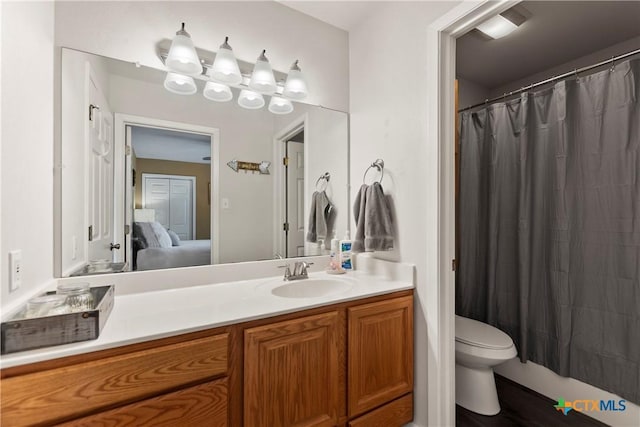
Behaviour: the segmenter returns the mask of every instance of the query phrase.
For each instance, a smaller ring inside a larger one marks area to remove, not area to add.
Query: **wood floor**
[[[607,425],[576,411],[571,411],[565,416],[554,408],[556,402],[534,391],[496,374],[496,384],[502,412],[495,416],[485,416],[474,413],[456,405],[456,426],[461,427],[509,427],[520,426],[553,427],[576,426],[586,427],[593,426],[605,426]]]

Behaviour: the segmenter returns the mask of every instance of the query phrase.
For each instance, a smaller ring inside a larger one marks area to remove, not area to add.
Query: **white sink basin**
[[[271,293],[276,296],[288,298],[309,298],[324,297],[341,293],[346,292],[352,288],[352,284],[348,281],[339,279],[311,278],[289,282],[271,289]]]

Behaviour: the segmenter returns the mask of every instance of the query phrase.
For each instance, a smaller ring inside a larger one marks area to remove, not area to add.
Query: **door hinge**
[[[125,155],[127,155],[127,156],[131,155],[131,147],[128,145],[126,145],[125,148]]]
[[[93,237],[93,227],[92,225],[88,227],[88,241],[92,241]]]
[[[126,224],[128,225],[125,225],[124,229],[124,233],[125,235],[129,235],[130,233],[130,225]]]
[[[452,271],[457,271],[457,261],[456,259],[452,259]]]
[[[288,166],[289,162],[289,158],[288,157],[284,157],[283,160],[283,164],[284,166]]]
[[[289,223],[283,223],[283,231],[284,231],[288,232],[289,230]]]

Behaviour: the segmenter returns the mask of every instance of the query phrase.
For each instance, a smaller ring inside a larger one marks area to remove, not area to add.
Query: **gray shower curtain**
[[[615,393],[632,402],[640,402],[640,60],[631,60],[604,71],[574,80],[558,82],[550,89],[524,94],[518,99],[460,115],[459,269],[456,280],[456,314],[492,324],[509,334],[515,342],[522,362],[529,360],[547,367],[561,375],[571,377]]]

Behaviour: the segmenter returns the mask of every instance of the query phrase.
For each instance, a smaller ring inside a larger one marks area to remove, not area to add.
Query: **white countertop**
[[[120,295],[116,292],[113,310],[99,338],[95,340],[9,354],[0,357],[0,366],[4,368],[101,350],[238,323],[285,314],[302,310],[415,288],[413,282],[406,274],[401,277],[392,277],[376,272],[374,268],[367,271],[354,271],[341,275],[330,275],[324,272],[316,272],[309,275],[309,279],[334,279],[343,281],[345,288],[326,296],[310,298],[292,298],[276,296],[271,293],[272,289],[285,284],[303,283],[304,279],[300,281],[283,282],[282,276],[176,288]]]

